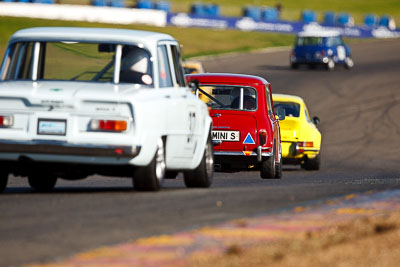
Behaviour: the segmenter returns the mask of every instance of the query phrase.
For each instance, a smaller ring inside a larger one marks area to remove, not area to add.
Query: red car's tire
[[[279,178],[278,179],[282,178],[282,167],[283,169],[282,162],[282,157],[280,157],[280,162],[277,164],[276,169],[275,178]]]

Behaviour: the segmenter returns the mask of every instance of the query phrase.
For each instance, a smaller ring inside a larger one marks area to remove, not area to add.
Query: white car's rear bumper
[[[141,150],[141,146],[129,146],[107,145],[79,144],[73,144],[65,142],[40,140],[34,141],[20,141],[0,140],[0,154],[8,153],[25,155],[30,154],[41,154],[65,156],[75,156],[79,157],[83,156],[94,157],[106,157],[127,158],[131,159],[137,156]]]

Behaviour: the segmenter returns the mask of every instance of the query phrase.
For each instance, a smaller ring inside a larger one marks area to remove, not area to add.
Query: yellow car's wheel
[[[315,158],[311,159],[306,159],[304,163],[302,164],[302,168],[304,168],[306,170],[319,170],[320,168],[320,159],[321,157],[319,153]]]

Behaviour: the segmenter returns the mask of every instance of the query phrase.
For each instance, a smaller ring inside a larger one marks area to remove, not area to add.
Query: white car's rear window
[[[108,82],[114,82],[116,50],[117,45],[113,44],[83,43],[73,42],[19,42],[14,44],[9,48],[8,57],[4,64],[2,76],[2,80],[50,80],[73,81]],[[122,49],[122,53],[120,63],[119,82],[124,83],[136,83],[150,85],[152,84],[152,68],[149,54],[145,49],[133,46],[124,45]]]

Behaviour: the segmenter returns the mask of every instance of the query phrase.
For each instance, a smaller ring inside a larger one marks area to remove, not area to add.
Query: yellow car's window
[[[298,103],[290,102],[283,102],[275,101],[274,104],[274,108],[276,112],[280,109],[284,109],[285,111],[285,115],[289,117],[299,117],[300,115],[300,106]]]
[[[304,107],[305,116],[307,121],[310,122],[311,122],[311,119],[309,115],[308,111],[306,107]]]

